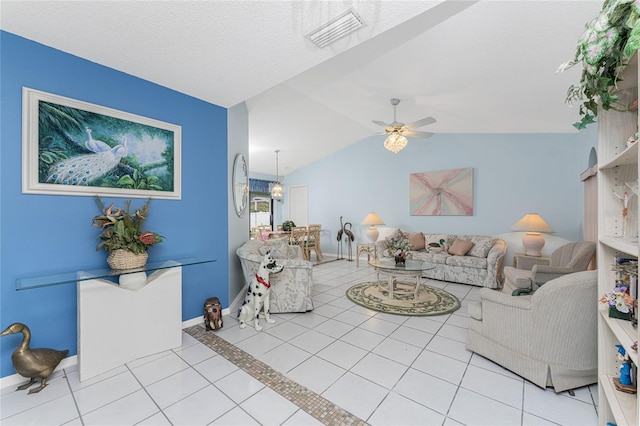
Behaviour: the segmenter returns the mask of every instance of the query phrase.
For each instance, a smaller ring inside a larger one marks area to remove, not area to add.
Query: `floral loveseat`
[[[241,262],[246,286],[254,278],[258,268],[264,257],[265,252],[269,251],[279,264],[285,266],[279,274],[272,274],[270,280],[271,285],[270,306],[270,313],[301,312],[313,310],[312,293],[312,263],[304,259],[300,246],[289,246],[288,239],[276,239],[274,240],[250,240],[236,250]]]
[[[435,264],[435,269],[424,271],[423,277],[445,281],[454,282],[492,288],[501,288],[503,280],[502,273],[504,257],[507,249],[506,241],[493,236],[471,235],[437,234],[424,234],[420,232],[404,232],[408,235],[410,244],[412,249],[409,253],[410,258]],[[384,256],[388,255],[384,240],[377,242],[377,251]]]

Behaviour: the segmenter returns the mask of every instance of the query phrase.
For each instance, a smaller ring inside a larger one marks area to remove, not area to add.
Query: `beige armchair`
[[[508,266],[504,268],[504,274],[505,280],[503,288],[503,292],[515,296],[532,293],[549,280],[568,274],[587,270],[588,267],[596,251],[596,246],[594,242],[588,241],[579,241],[566,244],[556,249],[551,255],[548,264],[520,265],[516,268]]]
[[[469,303],[469,331],[466,348],[493,361],[541,387],[552,386],[556,392],[577,388],[597,382],[597,271],[586,271],[566,275],[549,281],[531,296],[513,297],[502,292],[485,288],[479,290],[480,301]]]
[[[276,261],[285,267],[279,274],[271,275],[270,313],[299,312],[305,312],[313,309],[312,292],[312,263],[304,259],[301,247],[297,246],[290,246],[287,239],[277,239],[273,240],[249,240],[235,251],[239,257],[247,286],[254,277],[266,251],[269,250]]]

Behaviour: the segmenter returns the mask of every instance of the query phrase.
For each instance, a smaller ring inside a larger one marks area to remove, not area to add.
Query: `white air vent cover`
[[[322,48],[364,26],[364,23],[358,15],[353,10],[349,10],[325,24],[306,36],[319,47]]]

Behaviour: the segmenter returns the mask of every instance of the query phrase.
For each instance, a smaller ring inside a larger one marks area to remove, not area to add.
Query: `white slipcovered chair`
[[[541,387],[552,386],[556,392],[577,388],[597,382],[597,271],[585,271],[566,275],[549,281],[531,295],[517,297],[495,290],[484,288],[479,291],[480,301],[469,303],[469,332],[466,348],[485,357]]]
[[[267,250],[269,250],[276,261],[285,267],[280,273],[272,274],[270,280],[271,285],[270,306],[270,313],[304,312],[313,310],[312,291],[312,263],[304,259],[301,247],[297,246],[290,246],[287,239],[276,239],[274,240],[249,240],[236,250],[241,263],[246,285],[254,278]]]
[[[576,241],[558,247],[551,255],[548,262],[538,263],[530,259],[535,264],[518,264],[518,268],[508,266],[504,268],[504,274],[505,280],[503,288],[503,292],[517,296],[534,292],[543,284],[552,279],[568,274],[587,270],[588,267],[596,251],[596,246],[594,242],[588,241]]]

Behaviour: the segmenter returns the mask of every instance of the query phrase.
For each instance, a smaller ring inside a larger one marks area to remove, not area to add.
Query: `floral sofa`
[[[424,234],[420,232],[403,232],[408,235],[411,248],[408,256],[415,260],[420,260],[434,264],[435,268],[424,272],[423,277],[439,280],[473,285],[491,288],[501,288],[503,280],[502,272],[504,258],[507,248],[506,242],[499,238],[491,236],[472,235],[436,234]],[[377,242],[377,251],[384,256],[388,256],[385,240]]]
[[[267,251],[271,253],[278,263],[284,266],[283,270],[277,274],[272,274],[270,281],[271,285],[270,308],[270,313],[305,312],[313,309],[312,294],[312,263],[304,259],[300,246],[290,246],[287,239],[277,239],[273,240],[250,240],[237,249],[236,253],[240,258],[246,286],[255,276],[257,270]]]

